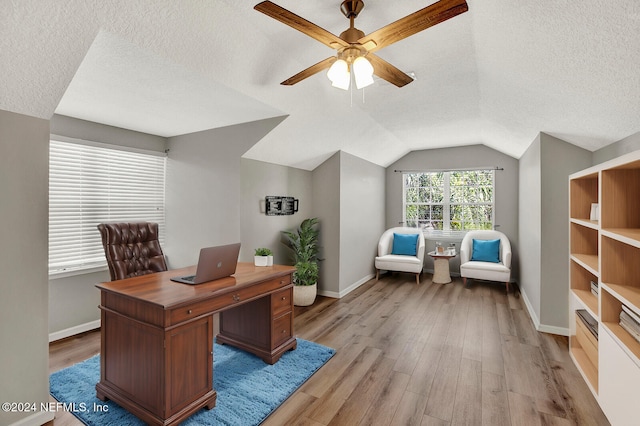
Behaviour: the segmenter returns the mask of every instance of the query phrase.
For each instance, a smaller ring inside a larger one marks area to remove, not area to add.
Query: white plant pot
[[[255,266],[267,266],[268,260],[268,256],[254,256],[254,262]]]
[[[293,290],[293,297],[294,305],[299,306],[309,306],[313,304],[315,300],[317,293],[317,283],[310,286],[300,286],[294,285]]]
[[[274,256],[271,255],[267,256],[267,266],[273,266],[273,257]]]

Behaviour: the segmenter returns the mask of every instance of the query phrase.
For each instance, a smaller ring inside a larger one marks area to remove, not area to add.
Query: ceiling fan
[[[350,22],[350,27],[338,36],[269,1],[263,1],[253,8],[293,28],[338,51],[337,55],[323,60],[282,82],[281,85],[293,85],[325,69],[329,69],[328,76],[336,87],[348,89],[351,78],[349,72],[353,70],[357,87],[361,88],[373,83],[371,73],[399,87],[412,83],[413,78],[373,53],[374,52],[467,11],[468,6],[465,0],[441,0],[373,32],[367,35],[362,31],[354,27],[354,21],[365,5],[362,0],[344,0],[341,5],[340,10]]]

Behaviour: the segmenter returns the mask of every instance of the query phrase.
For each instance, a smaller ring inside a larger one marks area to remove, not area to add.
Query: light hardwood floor
[[[536,332],[522,301],[514,294],[505,295],[504,285],[472,281],[469,288],[464,288],[459,278],[446,285],[432,284],[430,274],[423,274],[420,285],[416,285],[413,275],[393,274],[366,283],[342,299],[318,298],[312,307],[295,309],[295,331],[297,336],[337,349],[336,355],[265,421],[265,425],[513,425],[593,425],[600,426],[609,424],[569,357],[567,337]],[[95,332],[50,345],[50,371],[55,371],[99,353],[99,333]],[[54,425],[81,425],[70,414],[61,414]]]

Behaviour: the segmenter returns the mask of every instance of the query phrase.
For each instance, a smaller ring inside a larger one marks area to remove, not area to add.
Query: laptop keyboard
[[[186,276],[182,278],[185,280],[190,281],[194,281],[196,275],[190,275],[192,276]]]

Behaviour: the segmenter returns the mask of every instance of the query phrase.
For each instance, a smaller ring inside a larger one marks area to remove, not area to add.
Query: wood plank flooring
[[[569,357],[567,337],[536,332],[522,301],[513,294],[506,295],[503,285],[472,281],[467,289],[458,278],[448,285],[432,284],[430,274],[423,275],[420,285],[416,285],[413,274],[391,274],[366,283],[341,300],[319,297],[313,306],[306,308],[295,307],[295,328],[296,336],[338,349],[336,355],[265,421],[264,425],[472,425],[502,426],[560,425],[601,426],[609,424]],[[50,344],[50,371],[55,371],[99,353],[99,332]],[[53,423],[57,426],[82,424],[69,414],[62,413]]]

